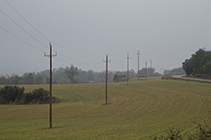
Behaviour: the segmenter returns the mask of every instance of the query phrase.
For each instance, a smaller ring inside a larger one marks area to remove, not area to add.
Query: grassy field
[[[161,80],[159,77],[146,80],[130,82],[130,86],[125,83],[108,83],[108,105],[104,105],[105,101],[105,84],[87,84],[53,85],[53,96],[60,98],[60,103],[53,104],[53,128],[49,130],[49,105],[0,105],[0,139],[3,140],[9,139],[21,140],[25,139],[29,140],[50,139],[48,140],[61,139],[82,139],[86,140],[119,139],[123,140],[134,139],[140,139],[147,140],[150,136],[162,134],[171,127],[184,129],[183,133],[194,133],[196,129],[196,124],[192,122],[201,122],[210,118],[211,100],[211,84],[194,82],[167,80]],[[41,87],[48,90],[50,86],[46,85],[24,85],[26,92]]]

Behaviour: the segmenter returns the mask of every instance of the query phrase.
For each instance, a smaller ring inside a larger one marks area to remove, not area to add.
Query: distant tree
[[[134,78],[136,75],[135,71],[132,69],[131,69],[129,73],[130,74],[130,78]]]
[[[194,53],[196,54],[192,54],[190,59],[186,59],[185,62],[182,63],[182,66],[187,76],[191,75],[195,75],[194,76],[202,74],[203,75],[209,75],[210,77],[211,73],[211,52],[209,51],[204,50],[206,49],[199,49],[199,50]]]
[[[94,79],[94,71],[90,70],[87,72],[87,78],[89,81],[93,81]]]
[[[28,73],[24,73],[22,77],[23,77],[23,80],[24,84],[28,84]]]
[[[43,80],[44,79],[40,76],[37,76],[35,79],[35,83],[38,84],[42,84]]]
[[[32,73],[30,73],[28,74],[27,83],[30,84],[34,84],[34,77]]]
[[[184,72],[183,68],[179,67],[180,68],[175,68],[171,70],[166,70],[164,71],[164,75],[180,75],[185,74],[185,70]]]
[[[50,84],[50,78],[46,78],[46,84]]]
[[[143,69],[139,70],[139,76],[142,77],[146,77],[146,73],[147,69],[145,68],[141,68]]]
[[[20,82],[22,79],[23,78],[17,75],[15,75],[14,78],[14,84],[20,84]]]
[[[79,74],[78,68],[73,66],[72,64],[70,68],[66,68],[65,72],[68,77],[72,83],[76,83],[76,81],[75,76]]]
[[[147,71],[147,76],[151,77],[154,76],[155,68],[148,68]]]

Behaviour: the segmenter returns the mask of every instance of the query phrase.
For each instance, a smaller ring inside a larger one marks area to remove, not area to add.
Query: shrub
[[[196,134],[192,135],[193,140],[195,137],[195,140],[211,140],[211,130],[210,123],[208,123],[205,121],[204,120],[204,124],[196,123],[197,125],[197,129]]]
[[[42,88],[36,89],[30,93],[28,93],[24,94],[24,87],[20,88],[17,86],[5,86],[5,87],[0,89],[0,104],[8,104],[12,103],[19,104],[29,104],[30,102],[37,103],[47,103],[49,99],[49,91],[47,91]]]
[[[197,129],[196,133],[195,133],[191,135],[187,135],[187,140],[211,140],[211,124],[206,122],[205,120],[204,123],[204,124],[199,123],[195,123],[197,124]],[[164,135],[158,136],[156,136],[152,139],[155,140],[181,140],[185,139],[185,133],[183,136],[182,131],[181,129],[177,129],[171,128],[171,130],[170,128],[168,132],[167,130],[167,135],[163,136]]]
[[[25,93],[24,100],[26,104],[30,103],[33,99],[33,97],[32,93],[27,93],[26,95]]]
[[[36,90],[32,91],[33,98],[38,100],[47,101],[49,98],[49,91],[44,90],[43,88],[38,88],[40,89],[34,89]]]
[[[17,99],[20,99],[23,94],[25,89],[24,88],[24,87],[21,88],[17,86],[10,86],[6,85],[5,87],[0,89],[0,103],[4,104],[8,103],[13,102]]]
[[[29,102],[38,103],[44,103],[48,102],[49,98],[49,91],[44,90],[43,88],[38,88],[40,89],[36,89],[30,93],[25,94],[25,95],[24,99],[26,104],[31,103]]]

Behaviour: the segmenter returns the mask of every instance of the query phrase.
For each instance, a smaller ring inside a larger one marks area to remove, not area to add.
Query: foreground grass
[[[109,105],[104,105],[105,99],[104,92],[105,84],[86,84],[64,85],[53,85],[53,96],[57,97],[62,101],[59,103],[53,104],[53,129],[49,129],[49,105],[0,105],[0,127],[0,139],[14,139],[18,140],[27,139],[35,140],[40,139],[110,139],[149,139],[149,136],[158,135],[164,133],[167,129],[171,127],[184,129],[184,133],[188,132],[193,134],[196,125],[192,122],[201,122],[208,119],[210,115],[211,95],[210,97],[211,86],[210,84],[193,82],[166,80],[162,80],[155,78],[157,79],[149,79],[146,81],[133,81],[127,87],[126,83],[109,83],[108,92]],[[41,87],[48,90],[49,86],[47,85],[25,85],[26,92]]]

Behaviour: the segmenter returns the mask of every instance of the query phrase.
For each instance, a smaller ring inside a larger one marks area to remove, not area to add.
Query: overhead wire
[[[72,61],[68,61],[60,58],[59,57],[55,57],[55,59],[57,59],[61,61],[69,64],[80,65],[102,65],[104,63],[101,62],[97,64],[88,64],[80,63]]]
[[[44,38],[49,42],[51,41],[38,30],[27,20],[25,20],[27,19],[23,17],[11,4],[5,0],[4,1],[18,14],[24,21],[25,21],[35,30]]]
[[[5,0],[4,0],[9,7],[13,9],[22,19],[26,22],[36,31],[44,38],[48,41],[50,42],[50,40],[37,29],[25,18],[8,2]],[[44,46],[48,48],[49,48],[48,46],[44,44],[28,32],[12,19],[5,13],[0,9],[0,12],[3,14],[15,24],[22,30],[31,37]],[[63,46],[53,42],[51,42],[55,45],[59,47],[60,47],[73,51],[84,54],[91,55],[106,55],[104,54],[99,54],[87,52],[80,51]],[[57,52],[59,55],[74,62],[81,64],[90,65],[97,65],[102,62],[89,63],[79,62],[81,61],[75,60],[66,56],[62,54]],[[37,47],[34,46],[22,39],[17,36],[1,26],[0,27],[3,29],[20,40],[34,48],[38,50],[43,52],[42,50],[37,48]],[[121,55],[108,54],[111,56],[117,57]],[[61,61],[64,61],[70,63],[69,61],[64,60],[60,58],[57,58]],[[114,60],[114,63],[121,63],[124,61],[116,62]],[[55,50],[54,52],[56,52]]]
[[[50,42],[50,40],[45,36],[37,29],[25,18],[8,2],[5,0],[4,0],[10,7],[11,8],[26,22],[35,30],[44,38],[48,41]],[[20,28],[26,33],[34,39],[40,43],[48,48],[48,46],[47,46],[34,37],[19,25],[13,20],[5,13],[1,10],[0,11],[15,24]],[[75,62],[84,64],[89,65],[99,64],[97,63],[99,62],[91,63],[86,63],[75,60],[68,57],[60,53],[59,54],[65,58]],[[52,44],[56,44],[54,45],[61,47],[77,52],[85,54],[97,55],[101,55],[103,54],[98,54],[90,53],[79,51],[65,47],[61,45],[54,43]],[[56,52],[58,53],[58,51],[53,51]]]
[[[17,26],[27,34],[35,40],[44,46],[48,48],[49,48],[49,47],[41,42],[33,36],[23,28],[17,23],[12,19],[5,13],[0,9],[0,12],[4,15],[9,19]]]
[[[67,59],[68,59],[77,63],[79,63],[87,65],[94,65],[99,63],[100,62],[91,63],[87,63],[76,60],[75,60],[64,55],[60,54],[62,56]]]
[[[28,45],[42,52],[45,52],[40,49],[31,44],[17,36],[11,32],[0,25],[0,29],[1,28],[10,34],[23,42]]]
[[[72,49],[68,47],[66,47],[62,45],[60,45],[56,43],[52,42],[53,44],[59,47],[60,47],[73,51],[84,54],[93,55],[106,55],[104,54],[99,54],[86,52],[80,51],[73,49]]]
[[[35,30],[44,38],[48,41],[50,42],[50,40],[37,29],[25,18],[21,15],[23,14],[21,14],[8,2],[6,1],[8,0],[4,0],[8,6],[10,6],[22,19],[26,22]],[[93,55],[105,55],[103,54],[99,54],[86,52],[80,51],[66,47],[62,45],[60,45],[57,43],[51,42],[55,45],[66,49],[70,49],[69,50],[84,54]],[[121,55],[108,54],[111,56],[116,56],[116,57]],[[7,16],[9,18],[6,14],[5,16]],[[15,24],[17,25],[16,22]]]

